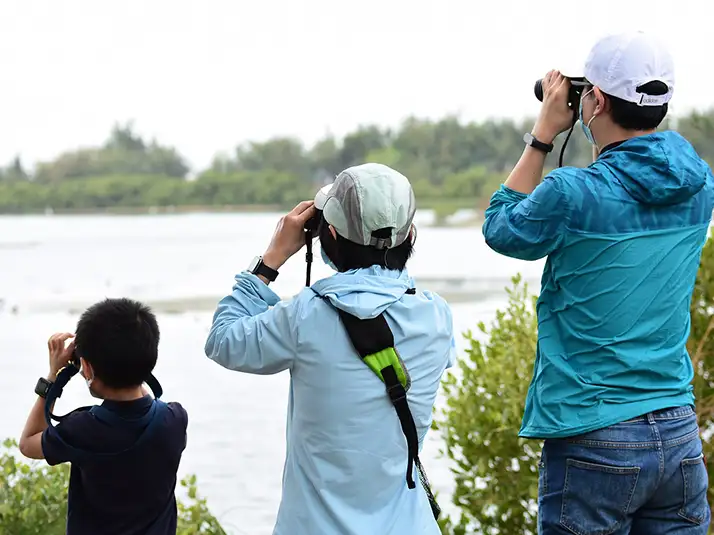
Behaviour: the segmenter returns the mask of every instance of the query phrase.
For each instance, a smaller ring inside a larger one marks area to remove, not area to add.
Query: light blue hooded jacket
[[[692,386],[693,368],[685,345],[690,331],[690,303],[701,254],[714,208],[714,181],[710,168],[680,134],[670,131],[637,137],[607,148],[589,168],[561,168],[551,172],[528,197],[504,186],[492,196],[482,231],[488,245],[500,254],[532,261],[547,256],[537,308],[538,342],[533,378],[527,397],[521,437],[551,438],[572,436],[608,426],[658,409],[693,404]]]
[[[360,318],[374,318],[383,311],[394,334],[395,345],[412,379],[407,399],[418,431],[421,446],[432,421],[432,410],[443,372],[453,362],[454,348],[452,317],[448,305],[437,295],[417,289],[417,295],[405,294],[415,284],[406,273],[375,267],[336,274],[316,282],[289,301],[283,301],[259,279],[248,272],[237,275],[233,293],[220,301],[205,347],[207,356],[228,369],[258,374],[274,374],[288,369],[291,375],[287,424],[287,443],[282,498],[273,535],[440,535],[425,493],[417,480],[416,489],[408,489],[406,482],[407,445],[394,408],[380,379],[362,362],[352,345],[335,309],[325,301]]]

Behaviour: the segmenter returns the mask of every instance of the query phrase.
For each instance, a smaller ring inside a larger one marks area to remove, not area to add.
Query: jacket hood
[[[680,203],[695,195],[703,188],[711,171],[707,163],[701,159],[689,142],[676,132],[666,131],[632,138],[605,152],[596,162],[594,166],[604,165],[610,169],[629,194],[640,203],[655,205],[667,205]]]
[[[401,271],[389,270],[375,265],[369,268],[353,270],[342,273],[338,273],[314,283],[311,288],[319,295],[328,299],[336,307],[361,319],[367,319],[376,317],[404,295],[407,290],[414,287],[414,281],[408,274],[406,270]]]

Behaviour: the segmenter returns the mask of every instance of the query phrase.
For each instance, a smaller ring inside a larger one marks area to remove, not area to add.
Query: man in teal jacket
[[[675,86],[671,56],[655,38],[639,32],[606,37],[594,46],[586,63],[579,118],[586,137],[593,144],[596,160],[587,168],[560,167],[541,180],[545,157],[557,135],[571,127],[573,115],[566,102],[571,81],[554,71],[545,76],[543,106],[523,155],[503,186],[493,195],[482,230],[488,245],[501,254],[529,261],[547,257],[537,309],[539,327],[536,359],[520,436],[545,440],[540,466],[539,514],[540,534],[707,534],[711,515],[706,498],[708,478],[696,419],[692,389],[693,368],[685,345],[690,331],[689,307],[700,257],[714,207],[714,182],[710,168],[683,137],[673,131],[655,132],[665,116]]]
[[[291,373],[282,500],[273,534],[278,535],[435,535],[441,534],[415,469],[408,462],[408,445],[398,417],[381,380],[358,355],[341,320],[341,312],[363,320],[383,314],[394,336],[394,347],[409,379],[405,379],[408,403],[416,428],[413,445],[420,447],[431,424],[433,407],[443,371],[452,363],[454,349],[452,319],[449,307],[438,295],[416,288],[405,267],[413,251],[415,199],[407,177],[384,165],[366,164],[343,170],[316,208],[311,201],[302,203],[282,219],[265,254],[237,277],[232,293],[220,301],[205,347],[207,356],[228,369],[257,374]],[[338,272],[318,281],[291,300],[283,302],[268,286],[286,260],[305,246],[303,225],[315,215],[318,207],[321,211],[319,233],[323,259]],[[363,332],[360,342],[373,342],[373,332]]]

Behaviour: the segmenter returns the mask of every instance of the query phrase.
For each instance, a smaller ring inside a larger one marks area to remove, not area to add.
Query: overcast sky
[[[230,151],[240,142],[280,135],[299,136],[309,145],[329,131],[339,136],[365,122],[396,126],[408,115],[436,118],[456,112],[466,119],[532,115],[539,109],[532,92],[533,82],[552,67],[580,68],[593,42],[605,33],[633,29],[655,32],[671,46],[678,77],[672,109],[677,114],[714,105],[711,30],[714,8],[712,0],[657,1],[609,0],[604,1],[504,0],[493,2],[467,0],[0,0],[0,88],[3,97],[0,125],[0,162],[7,162],[18,152],[28,164],[54,157],[65,149],[102,143],[114,122],[132,120],[141,134],[176,147],[196,170],[208,165],[218,151]]]

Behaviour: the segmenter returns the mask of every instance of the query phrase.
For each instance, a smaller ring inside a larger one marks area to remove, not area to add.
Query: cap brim
[[[319,210],[323,210],[329,194],[330,190],[332,189],[333,183],[331,183],[321,188],[317,193],[314,199],[314,204],[315,208]]]

